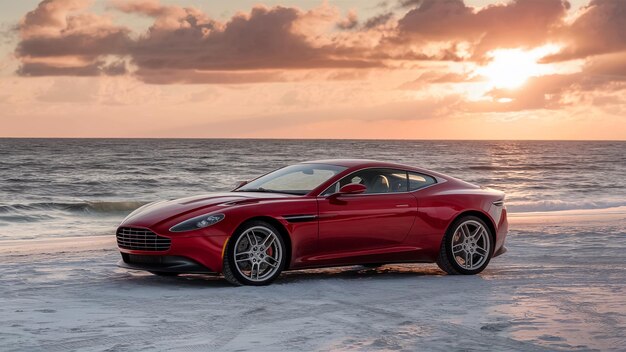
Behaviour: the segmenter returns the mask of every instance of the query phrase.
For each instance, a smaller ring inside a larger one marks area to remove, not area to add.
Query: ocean
[[[506,192],[508,212],[527,212],[578,209],[600,209],[626,205],[626,142],[548,141],[401,141],[379,140],[271,140],[249,139],[0,139],[0,240],[113,234],[118,223],[132,210],[148,202],[232,189],[237,181],[250,179],[277,168],[301,161],[334,158],[358,158],[383,160],[424,167],[474,183]]]

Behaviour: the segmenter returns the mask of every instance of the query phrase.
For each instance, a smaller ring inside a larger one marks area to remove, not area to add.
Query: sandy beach
[[[497,350],[506,351],[587,350],[618,351],[626,344],[626,257],[626,209],[622,207],[604,211],[575,211],[517,214],[510,215],[512,227],[507,246],[510,252],[496,258],[480,276],[446,276],[434,265],[388,265],[376,270],[358,266],[284,273],[274,285],[266,287],[231,287],[221,278],[192,275],[173,278],[156,277],[146,273],[125,271],[114,266],[119,256],[112,236],[0,242],[2,252],[0,298],[0,349],[6,351],[150,351],[157,350],[214,351],[372,350],[416,351]]]

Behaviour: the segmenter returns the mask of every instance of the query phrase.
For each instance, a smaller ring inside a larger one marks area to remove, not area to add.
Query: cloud
[[[202,30],[209,31],[215,28],[219,24],[211,19],[200,10],[193,7],[186,7],[161,5],[158,0],[112,0],[108,2],[110,8],[115,9],[128,14],[138,14],[153,18],[155,21],[148,32],[168,30],[188,29],[194,26]]]
[[[26,38],[36,36],[54,36],[61,30],[67,27],[67,14],[72,11],[81,10],[86,8],[90,5],[90,1],[86,0],[44,0],[38,5],[36,9],[27,13],[21,21],[19,27],[22,36]]]
[[[99,34],[81,33],[65,34],[54,37],[33,37],[20,41],[15,51],[17,56],[25,60],[36,58],[42,58],[65,57],[69,56],[85,58],[93,60],[98,57],[108,55],[123,55],[127,53],[130,43],[130,39],[125,31],[119,30]]]
[[[42,76],[91,76],[104,75],[115,76],[127,74],[127,70],[124,62],[116,62],[108,64],[104,62],[97,62],[81,66],[59,66],[43,63],[23,63],[18,70],[18,74],[22,76],[29,76],[33,77]]]
[[[153,84],[235,84],[256,83],[272,81],[273,82],[287,81],[288,79],[284,74],[278,71],[247,71],[243,72],[239,71],[234,72],[214,71],[199,71],[180,69],[172,69],[162,68],[154,70],[142,68],[139,68],[135,73],[138,79],[146,83]]]
[[[109,1],[109,6],[126,13],[140,13],[152,17],[167,17],[174,12],[185,12],[185,10],[179,7],[173,6],[162,6],[158,0],[137,0],[133,1],[119,0],[113,0]]]
[[[491,98],[491,101],[469,102],[464,103],[462,108],[475,112],[501,112],[546,109],[558,109],[568,106],[576,106],[586,101],[594,105],[614,104],[619,103],[626,104],[626,97],[623,93],[626,89],[626,53],[619,53],[596,57],[585,65],[580,72],[568,74],[556,74],[532,77],[522,86],[516,89],[494,89],[486,93],[486,97]],[[616,96],[609,95],[613,92],[618,92]]]
[[[626,51],[614,53],[596,56],[587,63],[584,68],[584,71],[590,75],[598,76],[606,80],[626,82]]]
[[[563,27],[558,34],[558,38],[566,43],[565,48],[560,52],[545,58],[544,62],[551,62],[575,59],[596,55],[622,51],[626,51],[626,1],[616,0],[592,0],[590,3],[575,20],[571,25]]]
[[[498,47],[525,47],[541,44],[556,26],[560,24],[569,6],[567,2],[560,0],[519,0],[487,6],[477,11],[473,8],[468,6],[461,0],[424,0],[420,1],[406,1],[405,4],[415,6],[400,19],[398,23],[401,38],[408,40],[439,41],[459,41],[473,43],[475,57],[479,57],[488,51]]]
[[[129,35],[130,30],[114,24],[110,18],[83,11],[90,6],[91,1],[81,0],[44,0],[32,11],[27,13],[18,25],[20,40],[15,49],[15,56],[21,61],[21,65],[18,69],[17,73],[24,76],[74,76],[119,75],[127,73],[126,64],[121,58],[127,51],[131,43]],[[113,55],[118,57],[114,59],[108,59]]]
[[[364,23],[363,27],[367,29],[370,29],[375,28],[379,26],[387,24],[394,16],[395,15],[391,12],[387,12],[389,13],[384,13],[370,18]]]
[[[321,42],[306,32],[319,24],[335,20],[333,9],[322,7],[308,11],[278,6],[271,8],[256,6],[247,14],[239,13],[223,24],[213,20],[200,10],[176,6],[165,6],[154,0],[126,1],[111,1],[109,7],[123,12],[151,17],[155,20],[147,32],[132,39],[129,29],[114,24],[109,18],[84,11],[90,3],[77,0],[46,0],[25,16],[20,25],[21,39],[15,51],[16,56],[23,62],[18,74],[29,75],[94,75],[126,72],[119,63],[115,67],[103,66],[102,62],[107,61],[112,57],[117,61],[128,59],[136,69],[134,73],[143,81],[157,83],[242,82],[247,78],[254,82],[267,78],[271,79],[277,75],[264,73],[238,74],[229,79],[220,73],[208,73],[204,71],[237,71],[291,69],[342,68],[367,68],[385,66],[381,60],[365,55],[357,45],[344,46],[339,40],[327,39]],[[58,65],[60,57],[69,57],[79,64],[70,67]],[[356,19],[355,15],[349,15],[344,26],[350,27]]]
[[[345,19],[341,20],[337,25],[338,28],[346,30],[353,29],[357,27],[358,25],[358,17],[355,11],[351,10],[348,14]]]
[[[206,70],[292,69],[309,68],[373,67],[382,65],[380,62],[361,58],[355,58],[353,48],[347,48],[336,45],[315,46],[303,35],[294,32],[293,28],[297,21],[307,14],[294,8],[276,7],[270,9],[263,7],[256,7],[248,14],[239,14],[219,28],[213,24],[205,22],[191,14],[183,20],[185,24],[175,29],[169,28],[152,27],[146,36],[141,37],[132,48],[130,53],[137,67],[153,69],[165,68]]]
[[[290,72],[305,70],[346,70],[351,77],[359,77],[355,70],[407,68],[414,61],[470,61],[481,63],[488,59],[488,52],[498,48],[531,47],[559,39],[566,45],[562,51],[546,59],[552,61],[583,58],[626,50],[625,1],[593,0],[572,23],[565,21],[569,4],[562,0],[517,0],[489,5],[478,9],[468,6],[461,0],[403,0],[391,10],[386,4],[379,14],[360,22],[354,10],[343,17],[338,9],[327,4],[306,11],[293,7],[277,6],[273,7],[255,6],[248,12],[240,12],[225,21],[216,20],[197,8],[162,4],[156,0],[109,0],[106,15],[93,13],[90,0],[45,0],[21,19],[18,29],[20,39],[15,48],[15,55],[21,65],[16,73],[26,76],[85,76],[131,74],[147,84],[231,84],[291,80]],[[144,32],[138,33],[113,21],[119,12],[150,18],[151,24]],[[595,70],[609,70],[608,75],[619,81],[623,63],[606,57],[604,61],[594,60]],[[434,83],[467,82],[463,74],[449,74],[444,77],[420,77],[421,82]],[[403,88],[414,89],[423,83],[413,82]]]
[[[468,102],[464,105],[468,110],[476,112],[502,112],[543,109],[556,109],[568,104],[561,100],[565,92],[573,88],[572,85],[576,83],[581,76],[577,74],[563,75],[556,74],[530,78],[528,82],[522,87],[518,89],[494,89],[487,93],[486,96],[492,98],[492,101]]]
[[[432,70],[423,73],[416,79],[412,81],[406,82],[400,85],[399,89],[410,90],[420,90],[432,86],[432,84],[461,83],[482,81],[484,79],[478,76],[470,77],[469,73],[443,72]]]

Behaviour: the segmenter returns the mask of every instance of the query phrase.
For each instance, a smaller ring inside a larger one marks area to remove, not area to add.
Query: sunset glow
[[[553,54],[559,51],[559,47],[555,45],[548,45],[530,50],[516,49],[498,49],[488,53],[490,60],[488,64],[475,70],[477,74],[486,78],[492,87],[513,89],[518,87],[525,83],[529,78],[539,76],[555,73],[553,66],[549,64],[540,64],[539,60],[548,55]]]
[[[515,0],[383,1],[376,0],[314,1],[226,1],[222,2],[158,0],[32,0],[1,3],[0,11],[0,117],[0,137],[142,137],[247,138],[501,139],[626,139],[625,21],[626,1],[598,0]]]

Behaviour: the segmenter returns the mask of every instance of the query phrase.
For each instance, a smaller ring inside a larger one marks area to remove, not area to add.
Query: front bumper
[[[121,253],[122,259],[117,264],[118,266],[126,269],[159,272],[186,273],[193,273],[214,274],[214,272],[201,264],[189,258],[181,256],[177,256],[139,255],[125,253]]]
[[[146,250],[123,248],[118,240],[118,249],[122,254],[123,260],[118,264],[122,267],[131,269],[140,270],[171,272],[203,272],[220,273],[222,269],[222,252],[228,236],[195,236],[191,237],[171,234],[164,235],[146,228],[142,228],[152,232],[163,238],[167,238],[171,240],[171,245],[165,250]],[[134,258],[128,257],[124,260],[127,255],[135,256]]]

